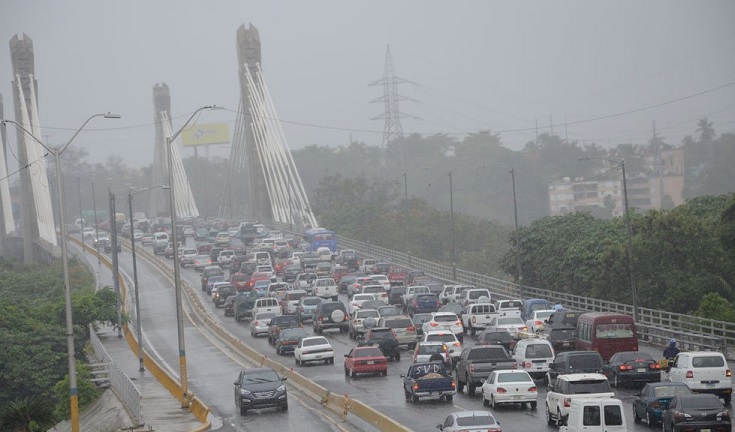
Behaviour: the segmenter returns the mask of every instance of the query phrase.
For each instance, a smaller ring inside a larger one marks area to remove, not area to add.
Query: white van
[[[153,244],[154,254],[164,254],[165,250],[169,243],[169,235],[165,232],[158,232],[154,234]]]
[[[575,399],[571,401],[567,423],[567,425],[560,427],[559,432],[628,432],[622,401],[613,397],[607,399]]]
[[[522,339],[517,342],[512,352],[512,357],[516,360],[518,369],[527,371],[534,379],[540,379],[544,377],[549,370],[549,365],[553,362],[555,357],[553,347],[548,340],[539,338],[533,338],[529,339]]]
[[[272,265],[271,257],[269,253],[264,251],[260,251],[255,253],[255,261],[257,265]]]

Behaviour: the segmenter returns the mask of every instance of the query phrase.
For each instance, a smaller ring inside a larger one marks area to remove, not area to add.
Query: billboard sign
[[[226,123],[210,123],[208,124],[196,124],[184,130],[181,134],[183,146],[193,146],[219,144],[226,144],[230,142],[228,124]]]

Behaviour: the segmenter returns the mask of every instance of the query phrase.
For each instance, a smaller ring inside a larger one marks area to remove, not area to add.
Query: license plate
[[[709,387],[715,387],[715,383],[706,383],[706,386]]]
[[[565,342],[567,341],[563,342],[563,346],[565,347],[569,347],[570,346],[570,342]]]
[[[513,399],[520,399],[524,396],[520,395],[515,395],[514,394]]]
[[[321,355],[316,355],[315,357],[318,359],[322,357]]]
[[[373,361],[367,361],[366,364],[371,365],[376,363]]]
[[[644,368],[638,368],[637,371],[639,373],[643,373],[647,370]]]
[[[700,432],[711,432],[711,429],[700,429]]]

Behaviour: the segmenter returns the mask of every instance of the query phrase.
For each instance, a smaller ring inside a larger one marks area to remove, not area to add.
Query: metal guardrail
[[[125,373],[115,364],[114,360],[110,357],[96,333],[92,325],[90,323],[90,339],[96,358],[103,363],[109,363],[109,376],[112,389],[117,393],[120,399],[130,413],[135,424],[144,424],[142,400],[141,393]]]
[[[639,338],[649,343],[665,345],[671,338],[676,338],[684,350],[714,350],[722,352],[729,359],[735,359],[735,323],[721,321],[684,314],[638,307],[638,324]],[[341,248],[352,249],[363,255],[387,260],[395,264],[422,271],[444,282],[472,285],[489,289],[493,296],[503,299],[520,298],[520,287],[516,283],[457,268],[455,281],[452,267],[414,257],[409,254],[377,246],[338,235],[337,240]],[[547,290],[523,285],[524,298],[537,298],[546,299],[555,304],[561,304],[570,309],[584,311],[618,312],[633,315],[632,305]],[[289,233],[289,224],[267,220],[266,224]]]

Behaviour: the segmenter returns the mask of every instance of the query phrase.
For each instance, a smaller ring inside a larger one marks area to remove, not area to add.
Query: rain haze
[[[0,4],[0,35],[6,47],[0,51],[0,86],[7,118],[12,118],[11,58],[7,43],[15,34],[33,39],[41,125],[45,139],[52,145],[63,144],[90,114],[109,111],[123,115],[121,120],[93,123],[73,144],[87,149],[89,162],[101,162],[116,154],[133,168],[152,164],[154,136],[152,87],[164,81],[170,88],[174,130],[196,109],[212,103],[226,107],[224,111],[202,112],[199,122],[228,122],[232,131],[239,102],[235,41],[237,27],[251,23],[259,29],[262,45],[262,68],[290,147],[295,150],[311,144],[334,146],[349,144],[350,139],[377,146],[382,143],[383,121],[370,119],[384,113],[383,103],[368,103],[382,95],[382,86],[368,86],[383,76],[387,45],[391,48],[397,75],[414,83],[401,85],[398,91],[410,99],[401,103],[401,111],[416,117],[402,119],[404,133],[449,134],[459,137],[482,130],[498,131],[504,146],[519,150],[539,132],[553,131],[569,139],[610,146],[623,142],[643,145],[650,139],[653,121],[666,142],[679,146],[683,137],[695,132],[697,120],[707,115],[718,133],[735,130],[735,26],[735,1],[567,1],[563,2],[465,1],[374,1],[368,2],[316,1],[247,2],[144,1],[104,2],[86,0],[73,2],[5,0]],[[228,155],[227,146],[219,146],[218,154]]]

